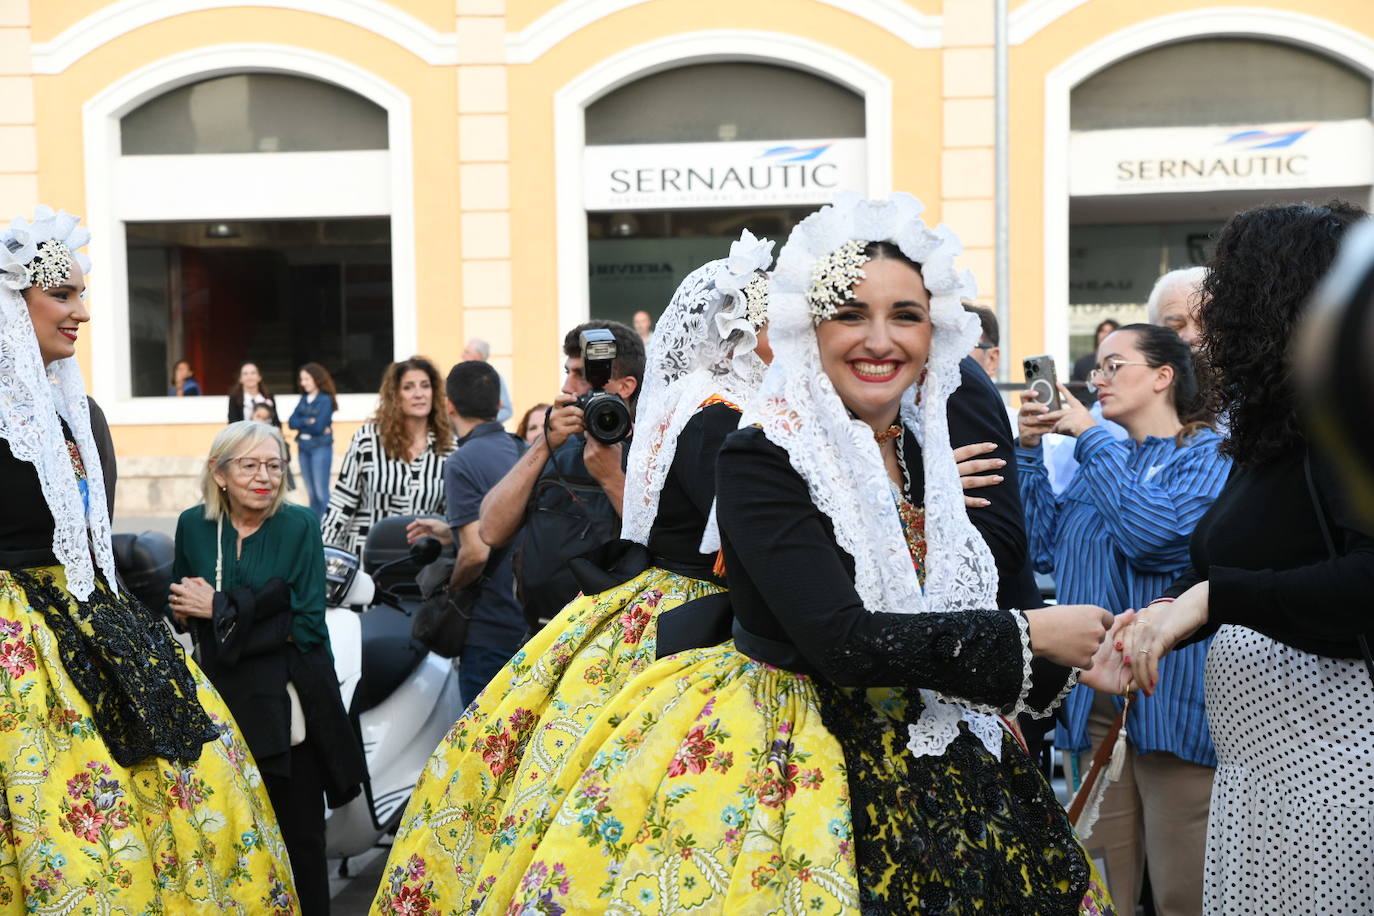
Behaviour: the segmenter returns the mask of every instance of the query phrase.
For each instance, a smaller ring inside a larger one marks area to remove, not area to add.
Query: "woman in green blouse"
[[[324,798],[336,806],[356,794],[366,766],[339,696],[325,622],[325,574],[322,542],[317,518],[308,508],[284,502],[285,443],[275,427],[252,421],[231,423],[214,439],[203,475],[204,502],[185,511],[178,520],[170,606],[176,621],[191,628],[201,665],[229,705],[261,770],[286,842],[304,914],[327,913],[329,899],[324,840]]]

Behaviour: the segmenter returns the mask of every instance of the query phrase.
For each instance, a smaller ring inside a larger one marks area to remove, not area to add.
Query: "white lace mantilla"
[[[660,495],[675,457],[678,437],[705,400],[714,394],[741,406],[760,386],[766,366],[756,352],[757,334],[749,316],[744,287],[771,264],[773,241],[757,239],[746,229],[741,238],[732,244],[729,257],[707,263],[683,280],[659,320],[648,348],[643,388],[638,400],[635,434],[631,448],[623,502],[622,538],[646,545],[658,511]]]
[[[81,601],[89,597],[95,586],[92,552],[112,589],[116,582],[102,467],[90,426],[89,408],[80,369],[74,356],[44,366],[22,291],[33,283],[26,265],[33,261],[40,243],[54,239],[72,251],[84,270],[89,270],[89,260],[77,251],[89,241],[89,232],[71,215],[40,206],[32,223],[19,217],[0,236],[0,433],[16,458],[33,464],[55,524],[52,548],[57,561],[64,565],[69,591]],[[59,417],[70,427],[87,473],[89,510],[77,488]]]
[[[758,395],[746,410],[741,424],[759,424],[768,438],[788,452],[791,464],[805,480],[814,503],[832,522],[838,544],[855,559],[855,588],[869,611],[897,614],[995,608],[998,577],[992,554],[968,517],[949,439],[946,403],[960,382],[959,361],[972,349],[980,333],[977,317],[964,311],[961,300],[977,295],[972,275],[954,266],[961,244],[947,227],[928,228],[920,218],[922,204],[907,193],[869,202],[847,192],[797,225],[781,252],[770,286],[770,339],[775,357]],[[919,404],[915,387],[904,395],[900,415],[922,446],[927,553],[924,591],[912,563],[879,448],[868,424],[851,418],[823,369],[806,296],[816,261],[849,240],[889,241],[921,267],[925,285],[931,295],[932,342]],[[941,755],[958,734],[958,723],[963,720],[991,753],[999,756],[1003,733],[994,708],[976,708],[928,690],[921,690],[924,708],[918,721],[910,725],[909,750],[918,755]],[[1030,675],[1028,662],[1023,669],[1023,699]]]

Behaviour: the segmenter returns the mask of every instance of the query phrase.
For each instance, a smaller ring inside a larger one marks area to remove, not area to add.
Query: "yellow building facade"
[[[876,195],[906,189],[960,234],[986,303],[1006,292],[1012,321],[1003,331],[1004,359],[1049,352],[1066,368],[1098,317],[1140,317],[1150,282],[1162,270],[1206,259],[1208,233],[1241,205],[1339,194],[1366,203],[1374,177],[1370,84],[1374,71],[1374,4],[1364,0],[1154,0],[1012,0],[1010,16],[1010,289],[995,290],[994,0],[0,0],[0,214],[23,214],[40,202],[84,215],[92,228],[91,324],[78,347],[91,389],[110,417],[121,458],[122,510],[136,514],[184,506],[190,476],[224,418],[230,368],[254,358],[280,388],[308,358],[338,369],[346,386],[335,434],[340,452],[373,403],[378,366],[420,352],[447,369],[472,336],[488,340],[517,410],[552,397],[561,385],[561,333],[587,316],[626,318],[632,307],[657,312],[681,272],[724,251],[742,225],[776,238],[840,186]],[[169,398],[165,389],[173,361],[194,355],[204,398]]]

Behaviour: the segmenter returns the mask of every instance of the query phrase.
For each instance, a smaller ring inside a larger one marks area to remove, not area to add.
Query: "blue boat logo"
[[[1313,129],[1312,126],[1286,131],[1271,131],[1256,129],[1241,131],[1230,135],[1219,145],[1240,147],[1252,150],[1282,148],[1290,147]]]
[[[834,144],[828,143],[812,146],[795,146],[789,145],[772,147],[764,151],[758,158],[786,162],[803,162],[815,160],[824,154]]]

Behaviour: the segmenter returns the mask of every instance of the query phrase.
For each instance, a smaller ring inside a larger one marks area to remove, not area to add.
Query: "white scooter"
[[[341,859],[340,876],[348,876],[348,858],[369,850],[396,827],[423,767],[462,711],[456,670],[450,661],[429,652],[411,640],[411,616],[420,599],[414,580],[417,569],[439,556],[440,543],[429,537],[407,549],[404,531],[411,518],[384,519],[371,529],[364,552],[366,572],[355,555],[333,547],[325,547],[328,605],[326,617],[343,703],[358,724],[370,776],[361,795],[327,815],[326,848],[328,857]]]

